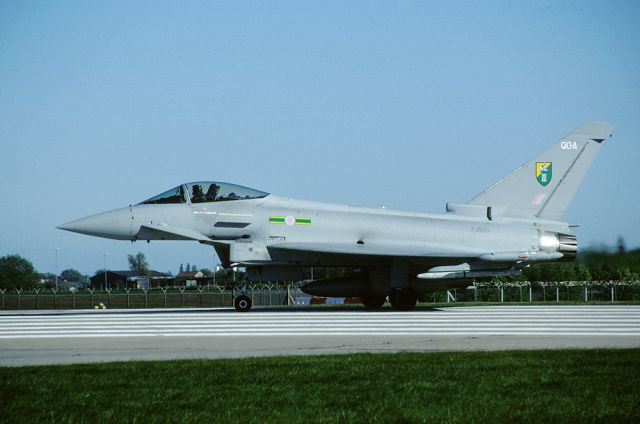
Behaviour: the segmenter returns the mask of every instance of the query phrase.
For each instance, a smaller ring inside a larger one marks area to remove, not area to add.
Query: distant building
[[[189,287],[197,286],[199,281],[202,281],[208,279],[201,271],[194,272],[179,272],[175,279],[181,282],[184,281],[184,286]]]
[[[66,290],[75,291],[75,290],[84,288],[86,286],[84,283],[80,282],[72,282],[64,280],[59,278],[58,281],[58,288],[62,290]]]
[[[66,280],[61,277],[57,277],[57,288],[61,290],[75,290],[83,288],[87,285],[83,282],[69,281]],[[54,274],[47,273],[41,274],[43,273],[39,274],[40,282],[41,286],[45,288],[56,288],[56,278]]]
[[[148,275],[141,276],[135,271],[126,270],[124,271],[106,271],[106,288],[121,289],[127,288],[142,289],[170,285],[174,281],[173,277],[168,277],[164,274],[156,271],[149,271]],[[105,272],[100,272],[90,278],[90,286],[94,289],[105,289]]]

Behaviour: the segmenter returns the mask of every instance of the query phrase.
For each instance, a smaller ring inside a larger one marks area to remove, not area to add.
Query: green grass
[[[284,422],[341,422],[345,421],[378,422],[640,422],[640,349],[619,350],[561,350],[545,351],[366,354],[327,356],[256,358],[247,359],[112,363],[83,365],[0,368],[0,421],[5,422]]]

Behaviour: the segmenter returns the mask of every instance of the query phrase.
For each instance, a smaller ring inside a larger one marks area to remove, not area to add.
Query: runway
[[[527,349],[577,347],[640,347],[640,305],[569,305],[565,306],[501,306],[422,308],[406,312],[387,310],[373,312],[358,308],[271,308],[257,309],[249,313],[238,313],[231,309],[116,310],[0,312],[0,365],[55,364],[139,359],[144,360],[190,358],[244,357],[249,356],[367,352]]]

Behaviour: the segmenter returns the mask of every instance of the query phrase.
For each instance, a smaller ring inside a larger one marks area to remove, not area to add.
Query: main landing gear
[[[237,296],[234,300],[234,306],[237,312],[247,312],[251,310],[252,306],[252,301],[250,297],[245,295],[239,295],[241,296]]]
[[[399,288],[390,290],[388,298],[394,310],[409,310],[414,308],[417,302],[418,297],[415,291],[411,288]],[[385,303],[387,296],[381,295],[372,295],[361,296],[361,300],[364,306],[368,309],[380,309]]]
[[[388,298],[392,306],[395,310],[409,310],[414,308],[417,302],[417,295],[413,289],[409,288],[399,288],[390,290]],[[387,296],[381,295],[367,295],[360,298],[367,309],[380,309],[385,303]],[[234,298],[234,306],[237,312],[247,312],[251,310],[252,306],[252,299],[248,296],[243,294]]]
[[[409,288],[399,288],[393,289],[389,292],[389,300],[393,308],[397,310],[409,310],[414,308],[417,302],[417,295],[413,289]]]
[[[364,306],[368,309],[379,309],[383,306],[386,301],[386,295],[368,295],[363,297],[362,295],[361,300]]]

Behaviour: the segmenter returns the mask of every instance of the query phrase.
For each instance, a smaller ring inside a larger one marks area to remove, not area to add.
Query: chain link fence
[[[474,283],[466,289],[459,289],[436,293],[432,295],[427,295],[425,300],[436,302],[489,302],[493,303],[508,302],[569,302],[574,303],[605,302],[640,301],[640,281],[575,281],[553,282],[539,282],[519,281],[517,282],[488,282]]]
[[[293,304],[295,299],[303,294],[297,287],[278,284],[262,284],[260,285],[249,285],[241,289],[209,285],[200,287],[188,288],[181,287],[171,288],[109,290],[82,289],[71,291],[55,289],[38,289],[30,291],[24,291],[18,288],[12,291],[6,290],[0,290],[0,310],[44,310],[67,309],[88,309],[101,307],[119,309],[148,308],[190,308],[197,307],[208,308],[233,306],[234,297],[242,292],[252,297],[255,306],[276,306]]]
[[[237,288],[211,285],[189,288],[182,287],[143,289],[106,290],[84,289],[73,291],[54,289],[38,289],[30,291],[0,289],[0,310],[44,310],[67,309],[89,309],[103,306],[112,309],[149,308],[199,308],[231,307],[235,296],[243,292],[252,298],[254,306],[276,306],[315,303],[311,296],[304,294],[294,283],[261,283]],[[490,282],[474,283],[467,288],[438,292],[422,296],[421,301],[428,302],[488,302],[492,303],[507,302],[533,303],[538,302],[569,302],[574,303],[640,301],[640,281],[569,281],[565,282]],[[348,303],[354,303],[354,299],[348,299]]]

